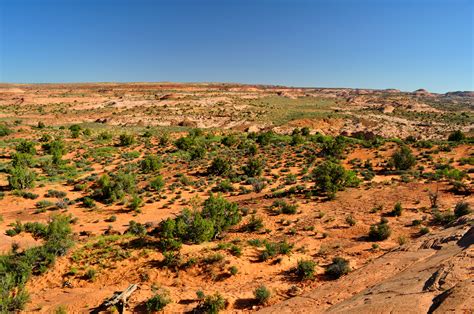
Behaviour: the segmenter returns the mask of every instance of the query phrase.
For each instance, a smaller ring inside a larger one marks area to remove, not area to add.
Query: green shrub
[[[231,192],[235,190],[235,189],[230,180],[226,179],[219,182],[214,189],[217,192]]]
[[[393,216],[401,216],[402,214],[403,208],[400,202],[397,202],[394,207],[390,214]]]
[[[115,175],[108,176],[110,175],[105,174],[98,179],[95,184],[95,189],[93,195],[93,197],[99,200],[103,201],[107,203],[112,203],[123,198],[126,194],[130,194],[134,193],[136,189],[135,178],[132,174],[122,173],[124,172],[120,172]]]
[[[46,197],[57,198],[62,198],[66,197],[67,193],[63,191],[54,190],[50,189],[50,191],[49,189],[45,195]]]
[[[132,145],[135,141],[135,140],[134,136],[130,134],[122,133],[119,138],[119,146],[128,146]]]
[[[353,226],[356,225],[357,221],[355,219],[352,215],[348,215],[347,217],[346,215],[346,221],[349,226]]]
[[[459,142],[465,140],[466,137],[465,136],[462,131],[458,130],[457,130],[453,132],[448,136],[448,141]]]
[[[459,217],[470,214],[472,212],[468,203],[463,201],[459,201],[455,206],[454,212],[455,216],[459,218]]]
[[[82,201],[82,205],[86,208],[95,208],[96,206],[96,205],[93,199],[92,199],[88,197],[84,197]]]
[[[243,231],[252,232],[260,231],[264,227],[263,220],[261,217],[258,217],[254,215],[252,215],[249,220],[242,228]]]
[[[206,154],[206,149],[201,145],[196,145],[189,149],[189,155],[191,160],[196,160],[204,158]]]
[[[161,191],[165,185],[165,182],[162,176],[160,175],[152,179],[149,184],[150,188],[156,191]]]
[[[414,155],[412,153],[409,147],[405,146],[403,146],[393,154],[390,161],[389,160],[389,165],[395,167],[395,169],[400,170],[407,170],[413,167],[416,163],[416,159]]]
[[[450,223],[456,219],[456,217],[454,213],[450,211],[444,212],[446,213],[442,213],[438,210],[436,208],[433,212],[433,223],[436,224],[445,225]]]
[[[165,290],[164,290],[157,293],[152,297],[145,302],[146,310],[150,313],[158,311],[162,311],[170,302],[171,304],[171,300],[169,296],[169,292]]]
[[[421,227],[419,233],[420,235],[424,235],[429,233],[430,231],[431,230],[427,227]]]
[[[14,167],[10,170],[10,174],[8,177],[8,181],[10,189],[16,189],[20,190],[34,187],[34,183],[36,178],[35,172],[25,167],[21,167],[17,166],[18,167]]]
[[[13,154],[12,155],[12,166],[15,167],[31,167],[33,164],[33,157],[31,154],[25,153],[15,153]]]
[[[277,200],[273,203],[272,207],[276,207],[278,210],[280,212],[284,214],[296,214],[297,212],[298,205],[296,204],[290,204],[286,202],[283,200]]]
[[[140,167],[142,171],[142,172],[146,173],[155,172],[161,169],[162,168],[162,164],[160,160],[157,156],[153,155],[146,155],[142,161],[140,163]]]
[[[0,313],[5,313],[16,312],[23,309],[29,298],[27,293],[24,287],[28,279],[33,275],[40,274],[47,270],[54,262],[56,256],[64,255],[69,247],[72,245],[71,234],[71,230],[69,225],[70,217],[66,216],[53,216],[46,228],[46,232],[43,231],[41,235],[44,240],[43,245],[31,248],[19,253],[14,253],[7,255],[0,255]]]
[[[71,137],[74,138],[78,138],[80,134],[81,128],[79,125],[75,124],[69,127],[69,129],[71,132]]]
[[[254,290],[254,295],[257,302],[257,303],[262,305],[267,303],[271,296],[271,292],[266,286],[262,285],[260,286]]]
[[[207,170],[208,174],[213,175],[221,176],[226,175],[231,171],[232,167],[229,161],[229,160],[221,158],[222,157],[216,157],[208,168]]]
[[[342,159],[345,148],[345,144],[346,145],[344,137],[340,136],[339,136],[334,139],[335,138],[330,138],[323,142],[321,146],[321,150],[320,154],[325,157],[332,157],[338,159]]]
[[[226,306],[226,301],[217,291],[214,295],[206,296],[202,303],[197,307],[196,311],[197,313],[216,314],[220,312],[218,311],[224,310]]]
[[[369,239],[373,241],[382,241],[388,238],[391,234],[391,230],[387,223],[383,222],[379,222],[381,223],[373,225],[370,227],[369,234]]]
[[[133,221],[129,221],[129,226],[125,233],[127,233],[141,237],[146,235],[147,233],[147,231],[144,225],[140,223],[136,222],[132,220]]]
[[[19,142],[16,147],[17,152],[22,153],[30,154],[31,155],[35,155],[36,153],[35,143],[30,141],[23,140]]]
[[[186,242],[195,243],[201,243],[212,239],[232,226],[240,222],[241,216],[237,204],[228,202],[225,198],[211,194],[209,198],[205,201],[201,212],[185,209],[179,216],[174,219],[167,219],[160,224],[160,236],[165,239],[175,239]]]
[[[343,258],[339,257],[335,257],[334,259],[333,257],[332,263],[326,268],[325,273],[327,275],[332,278],[336,279],[350,272],[349,261]]]
[[[231,266],[230,268],[229,266],[229,271],[232,276],[234,276],[238,274],[238,268],[235,266]]]
[[[330,198],[334,198],[337,191],[343,190],[346,187],[354,187],[359,184],[359,180],[353,171],[346,171],[343,166],[337,163],[330,161],[325,161],[319,165],[313,170],[312,174],[317,188],[328,195]]]
[[[305,280],[314,278],[314,276],[316,264],[313,260],[299,260],[297,266],[296,271],[296,275],[302,279]]]
[[[250,158],[247,163],[247,164],[242,167],[244,174],[250,177],[255,177],[260,176],[262,172],[265,165],[265,163],[262,159],[254,158]]]
[[[57,165],[61,163],[62,156],[64,155],[66,151],[64,142],[63,142],[59,140],[56,140],[49,143],[46,143],[42,145],[42,147],[45,151],[48,154],[52,155],[52,160],[53,164]]]
[[[289,255],[293,249],[293,245],[288,243],[287,243],[286,240],[279,242],[265,242],[265,250],[261,252],[259,258],[261,261],[265,261],[269,259],[274,257],[279,254]]]
[[[136,195],[135,194],[129,202],[128,207],[133,210],[137,211],[142,204],[143,204],[143,200],[138,196]]]
[[[42,145],[43,150],[48,154],[53,155],[56,153],[62,155],[66,152],[65,147],[65,143],[60,140],[56,140],[49,143],[46,143]]]
[[[12,133],[13,131],[6,126],[7,125],[1,124],[0,125],[0,137],[6,136]]]
[[[238,139],[232,134],[228,134],[230,135],[227,135],[221,139],[221,143],[226,146],[229,147],[234,146],[238,143]]]
[[[96,277],[97,271],[94,269],[92,268],[88,268],[84,276],[87,279],[91,281],[94,281]]]
[[[98,140],[110,140],[114,137],[113,136],[111,133],[104,131],[100,133],[99,133],[97,137]]]

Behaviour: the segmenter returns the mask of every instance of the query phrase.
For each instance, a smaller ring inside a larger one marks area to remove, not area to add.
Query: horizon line
[[[474,90],[455,90],[443,92],[432,92],[425,88],[421,88],[411,91],[403,90],[392,87],[385,88],[355,87],[335,87],[313,86],[303,86],[289,85],[265,83],[247,83],[227,81],[220,82],[218,81],[149,81],[83,81],[51,82],[6,82],[0,81],[0,85],[69,85],[92,84],[165,84],[181,84],[185,85],[202,84],[217,85],[221,84],[249,86],[264,86],[281,88],[302,89],[332,89],[369,90],[377,91],[394,90],[405,93],[412,93],[420,90],[424,90],[432,94],[444,94],[456,92],[474,92]]]

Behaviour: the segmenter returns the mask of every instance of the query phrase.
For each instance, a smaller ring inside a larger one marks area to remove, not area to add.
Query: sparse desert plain
[[[416,91],[306,88],[234,84],[104,83],[96,84],[0,84],[0,312],[87,313],[91,312],[240,313],[400,312],[409,313],[473,312],[474,307],[473,230],[474,126],[474,92],[431,93],[421,89]],[[113,301],[114,293],[131,288],[128,298]]]

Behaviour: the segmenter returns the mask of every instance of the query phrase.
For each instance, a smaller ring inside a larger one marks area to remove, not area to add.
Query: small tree
[[[250,177],[255,177],[260,176],[262,172],[265,165],[265,162],[261,159],[256,158],[252,158],[250,159],[249,159],[247,164],[242,167],[244,174]]]
[[[12,166],[15,167],[29,167],[33,165],[33,157],[32,155],[28,153],[23,153],[20,152],[12,154]]]
[[[453,132],[448,136],[448,141],[459,142],[465,140],[466,137],[465,136],[462,131],[458,130],[457,130]]]
[[[142,172],[146,173],[155,172],[162,168],[162,164],[159,158],[155,155],[146,155],[142,161],[140,163],[140,167],[142,171]]]
[[[320,154],[325,157],[332,157],[337,159],[341,159],[344,153],[345,147],[345,141],[344,137],[340,136],[339,136],[334,139],[332,137],[322,143],[322,146]]]
[[[207,171],[208,171],[209,174],[214,175],[222,176],[227,174],[231,171],[232,167],[229,161],[220,157],[216,157],[212,162]]]
[[[26,153],[31,155],[35,155],[36,153],[35,143],[30,141],[22,140],[16,147],[17,152],[22,153]]]
[[[34,187],[34,182],[36,178],[36,176],[35,172],[25,167],[18,166],[16,167],[15,167],[10,170],[10,174],[8,178],[9,187],[12,189],[18,189],[20,190]]]
[[[353,171],[346,171],[343,166],[337,163],[330,161],[325,161],[313,170],[313,177],[316,183],[316,187],[327,194],[330,198],[334,198],[337,191],[342,190],[346,187],[350,186],[353,187],[359,185],[359,180]]]
[[[413,167],[416,163],[416,159],[409,147],[405,146],[403,146],[393,154],[391,159],[389,163],[391,165],[394,167],[398,170],[407,170]]]

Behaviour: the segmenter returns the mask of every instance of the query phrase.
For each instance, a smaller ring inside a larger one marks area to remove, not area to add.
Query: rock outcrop
[[[268,308],[263,309],[260,313],[317,313],[321,312],[340,313],[422,313],[471,312],[474,308],[474,272],[472,267],[474,260],[474,251],[472,247],[474,237],[473,216],[460,218],[449,227],[434,234],[425,235],[408,244],[391,251],[361,268],[334,282],[328,282],[308,293],[292,298]]]

